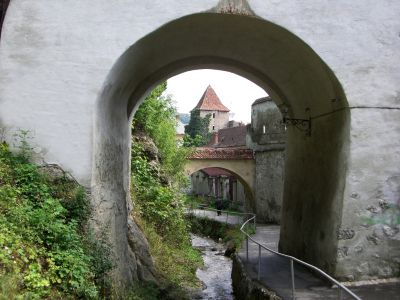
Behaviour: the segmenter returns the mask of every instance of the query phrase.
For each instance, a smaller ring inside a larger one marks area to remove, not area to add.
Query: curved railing
[[[257,274],[258,280],[260,279],[261,269],[261,259],[262,249],[284,258],[287,258],[290,262],[291,283],[292,295],[292,299],[296,299],[296,293],[294,271],[294,266],[293,262],[298,263],[318,273],[333,284],[333,286],[337,286],[338,290],[338,299],[342,299],[343,293],[344,291],[346,293],[354,299],[362,300],[350,290],[342,284],[326,273],[320,269],[314,266],[292,256],[283,254],[273,250],[264,245],[261,244],[255,240],[246,232],[245,227],[250,224],[251,224],[255,231],[256,229],[256,215],[252,213],[243,213],[220,210],[221,214],[224,216],[226,215],[225,223],[229,223],[229,214],[234,215],[238,217],[238,225],[240,216],[249,216],[244,223],[240,227],[241,232],[245,235],[246,239],[246,259],[248,262],[249,254],[249,240],[257,245],[258,245],[258,267]],[[207,217],[205,211],[211,211],[218,212],[219,210],[214,209],[210,208],[198,207],[204,211],[203,217]]]
[[[263,249],[281,257],[289,259],[290,263],[290,267],[292,290],[292,299],[296,299],[296,294],[294,272],[294,268],[293,263],[294,261],[318,273],[328,280],[334,285],[338,287],[338,299],[342,299],[342,292],[345,292],[354,299],[362,300],[350,290],[342,284],[326,273],[320,269],[314,266],[292,256],[283,254],[273,250],[263,245],[251,238],[251,236],[243,229],[249,222],[253,220],[253,218],[250,218],[243,223],[240,229],[242,233],[246,236],[246,258],[248,261],[248,250],[249,240],[258,245],[259,249],[258,254],[259,252],[258,263],[258,269],[257,273],[258,279],[260,279],[261,265],[261,249]]]
[[[240,224],[240,217],[243,216],[249,216],[252,221],[252,226],[255,231],[256,229],[256,215],[253,213],[245,213],[232,211],[224,210],[219,210],[205,206],[196,206],[196,208],[190,206],[190,210],[198,209],[198,210],[203,212],[203,217],[206,217],[206,211],[211,211],[216,213],[221,212],[221,216],[225,217],[224,222],[226,224],[230,223],[229,220],[229,216],[230,216],[234,217],[231,219],[237,218],[237,224]],[[201,214],[202,213],[198,214],[201,215]],[[250,219],[245,219],[248,220]]]

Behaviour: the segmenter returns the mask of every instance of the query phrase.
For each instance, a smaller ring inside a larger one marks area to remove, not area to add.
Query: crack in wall
[[[360,109],[371,109],[390,110],[400,110],[400,107],[395,107],[385,106],[379,107],[381,106],[353,106],[351,107],[345,107],[331,111],[332,112],[325,113],[311,117],[309,118],[312,120],[331,115],[345,110]]]

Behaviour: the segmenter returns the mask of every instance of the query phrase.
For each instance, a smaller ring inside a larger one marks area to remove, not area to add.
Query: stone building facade
[[[285,127],[282,123],[282,116],[278,108],[271,98],[267,97],[256,100],[252,105],[251,110],[251,124],[248,125],[247,146],[254,151],[256,165],[254,195],[255,193],[256,213],[259,221],[265,223],[281,223],[281,217],[283,197],[285,154],[285,142],[286,136],[285,131]]]
[[[213,133],[219,130],[228,126],[229,118],[229,109],[224,105],[222,103],[213,88],[209,85],[200,99],[198,103],[193,110],[200,110],[200,117],[204,118],[205,116],[210,115],[211,117],[209,127],[209,132]]]

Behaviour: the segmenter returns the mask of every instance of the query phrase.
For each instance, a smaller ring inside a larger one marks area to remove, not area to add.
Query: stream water
[[[232,260],[224,256],[225,247],[221,244],[216,242],[211,239],[191,234],[193,248],[199,249],[202,253],[205,266],[197,270],[196,275],[203,283],[203,290],[192,294],[192,299],[213,299],[233,300],[234,298],[232,288],[231,274],[232,268]]]

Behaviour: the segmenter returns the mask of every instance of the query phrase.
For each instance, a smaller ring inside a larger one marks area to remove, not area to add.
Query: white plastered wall
[[[142,3],[125,0],[112,1],[102,0],[90,1],[12,0],[4,24],[0,46],[0,124],[14,130],[18,128],[31,130],[38,153],[47,163],[56,163],[72,173],[83,185],[90,186],[92,166],[93,117],[95,104],[110,69],[124,51],[142,37],[164,24],[180,17],[210,9],[218,3],[214,0],[194,1],[173,0]],[[367,210],[370,206],[379,206],[380,199],[394,204],[399,198],[398,178],[400,171],[400,131],[399,127],[400,113],[400,51],[400,6],[397,1],[324,1],[275,1],[254,0],[248,2],[258,16],[282,26],[295,34],[312,47],[334,72],[342,85],[351,109],[350,140],[344,195],[344,205],[341,230],[354,230],[356,239],[363,240],[362,249],[380,247],[364,242],[367,236],[373,236],[373,231],[363,228],[354,216],[369,217]],[[345,262],[359,254],[351,250],[353,246],[351,239],[339,241],[347,252],[338,258]],[[341,276],[347,276],[348,272],[343,266],[339,272]],[[372,267],[367,266],[365,273],[375,274]],[[392,273],[384,271],[383,276]],[[332,107],[338,104],[332,101]]]

